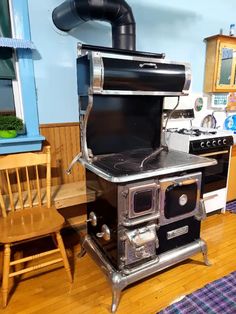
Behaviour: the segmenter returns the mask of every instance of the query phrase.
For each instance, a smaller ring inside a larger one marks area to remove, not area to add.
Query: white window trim
[[[16,112],[16,116],[20,118],[24,121],[23,101],[22,102],[21,83],[19,77],[19,65],[16,53],[14,53],[14,62],[16,78],[15,80],[12,80],[13,91],[14,97],[15,108]],[[12,1],[10,0],[8,0],[9,4],[10,18],[11,23],[12,35],[14,37],[16,37],[15,25],[14,21],[13,10]]]

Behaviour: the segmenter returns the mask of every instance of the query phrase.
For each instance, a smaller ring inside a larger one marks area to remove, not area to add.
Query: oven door
[[[160,180],[160,203],[160,224],[163,225],[169,224],[189,217],[194,216],[198,213],[199,209],[199,204],[201,189],[201,172],[186,175],[179,177],[173,177],[165,179]]]
[[[205,153],[206,154],[199,154],[199,156],[201,156],[213,158],[217,160],[217,164],[213,166],[209,167],[206,167],[205,172],[205,174],[203,186],[203,194],[224,188],[226,188],[227,184],[227,180],[228,172],[229,161],[230,149],[226,149],[222,151],[221,151]]]
[[[147,181],[129,184],[119,187],[119,205],[118,205],[122,223],[127,226],[131,224],[132,225],[138,223],[144,222],[146,216],[148,220],[152,217],[158,214],[159,184],[153,180],[151,181]]]

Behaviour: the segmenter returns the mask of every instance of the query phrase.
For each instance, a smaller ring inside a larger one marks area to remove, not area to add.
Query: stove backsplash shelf
[[[133,51],[78,44],[78,51],[77,67],[78,85],[78,93],[80,101],[80,110],[81,132],[82,153],[85,160],[91,161],[99,155],[123,152],[138,149],[150,149],[155,150],[161,146],[162,115],[164,96],[174,96],[187,95],[189,90],[191,79],[191,72],[189,63],[181,63],[164,60],[164,54],[158,54],[146,52]]]

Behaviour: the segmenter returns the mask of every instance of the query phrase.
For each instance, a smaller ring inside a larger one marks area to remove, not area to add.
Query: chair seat
[[[5,218],[0,218],[0,243],[9,243],[16,242],[40,236],[52,233],[58,231],[62,228],[64,222],[64,218],[58,213],[55,207],[48,208],[44,207],[32,207],[34,208],[23,209],[25,210],[7,214],[9,215]]]

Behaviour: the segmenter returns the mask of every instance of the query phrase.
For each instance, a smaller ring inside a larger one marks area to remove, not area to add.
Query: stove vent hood
[[[61,30],[65,31],[69,31],[83,23],[90,20],[108,21],[112,26],[112,47],[120,49],[135,50],[136,48],[136,35],[135,20],[130,6],[123,0],[67,0],[54,9],[52,16],[54,24]]]

